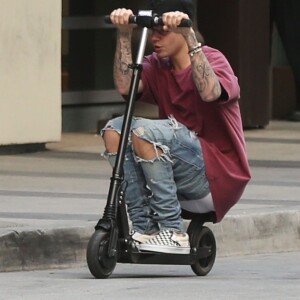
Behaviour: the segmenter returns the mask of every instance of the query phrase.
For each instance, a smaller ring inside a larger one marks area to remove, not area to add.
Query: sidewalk
[[[100,138],[92,134],[63,134],[61,143],[47,143],[47,151],[37,153],[0,156],[0,271],[27,270],[61,267],[67,267],[77,264],[85,264],[85,253],[86,245],[104,208],[111,174],[111,170],[106,161],[102,159],[99,153],[103,151],[103,144]],[[220,224],[206,224],[213,229],[217,242],[219,256],[300,250],[300,123],[295,123],[274,121],[265,129],[250,130],[245,132],[249,159],[252,172],[252,179],[239,203],[234,207]]]

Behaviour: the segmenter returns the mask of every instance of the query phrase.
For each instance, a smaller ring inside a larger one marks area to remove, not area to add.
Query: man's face
[[[158,26],[152,29],[151,40],[155,51],[159,57],[169,57],[176,56],[176,55],[182,48],[186,43],[182,35],[180,34],[168,31],[164,31],[162,27]]]

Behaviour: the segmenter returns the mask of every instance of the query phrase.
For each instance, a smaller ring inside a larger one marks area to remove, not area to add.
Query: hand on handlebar
[[[163,30],[168,31],[170,31],[178,33],[183,33],[181,34],[188,33],[191,29],[191,27],[183,27],[179,26],[183,20],[189,20],[189,16],[187,14],[177,11],[173,12],[169,12],[165,13],[162,15],[163,24]]]
[[[110,17],[111,22],[117,26],[119,30],[124,31],[130,31],[137,25],[131,24],[129,22],[129,17],[134,15],[131,9],[120,8],[111,12]]]

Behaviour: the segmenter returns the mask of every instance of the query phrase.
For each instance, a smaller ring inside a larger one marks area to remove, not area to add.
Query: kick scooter
[[[126,186],[123,175],[123,167],[133,113],[134,105],[136,98],[139,81],[141,77],[142,67],[142,62],[147,41],[148,30],[157,25],[163,25],[161,18],[153,14],[152,11],[139,11],[138,15],[130,17],[130,23],[136,24],[142,28],[141,38],[135,63],[130,66],[133,70],[130,88],[129,97],[126,106],[118,151],[115,165],[113,169],[106,206],[102,217],[95,226],[95,230],[88,243],[86,256],[89,269],[92,275],[96,278],[106,278],[111,275],[117,263],[151,264],[190,265],[195,274],[199,276],[204,276],[208,274],[213,267],[216,255],[216,244],[213,232],[208,227],[202,226],[206,222],[216,222],[214,212],[203,214],[198,214],[182,211],[182,218],[191,220],[187,231],[189,235],[191,248],[189,254],[170,254],[144,251],[140,251],[131,237],[125,202],[125,192]],[[190,27],[191,25],[191,20],[183,20],[180,26]],[[111,23],[109,16],[105,16],[105,22]]]

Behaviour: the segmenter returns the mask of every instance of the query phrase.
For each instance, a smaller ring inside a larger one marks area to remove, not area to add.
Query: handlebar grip
[[[110,18],[110,15],[105,15],[104,18],[104,22],[107,24],[112,24],[112,22]]]
[[[133,15],[134,16],[130,16],[129,19],[129,24],[137,24],[137,16]]]
[[[192,21],[189,19],[183,19],[179,25],[178,27],[192,27]],[[162,17],[155,16],[154,19],[154,24],[157,25],[162,26],[164,25]]]
[[[107,24],[112,24],[112,22],[110,16],[111,15],[105,15],[104,18],[104,22]],[[129,19],[129,23],[132,24],[136,24],[136,16],[130,16]]]
[[[192,27],[192,21],[189,19],[183,19],[179,25],[178,27]]]

